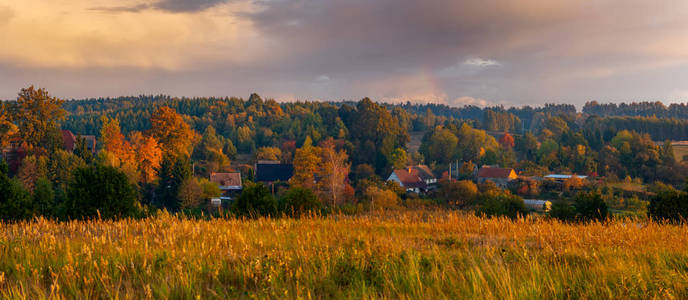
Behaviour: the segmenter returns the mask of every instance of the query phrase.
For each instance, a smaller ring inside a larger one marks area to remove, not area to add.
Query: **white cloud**
[[[501,66],[501,63],[495,60],[491,59],[486,59],[475,57],[471,58],[467,58],[463,63],[464,65],[480,67]]]
[[[471,96],[463,96],[454,99],[450,101],[448,101],[447,105],[451,106],[460,107],[468,105],[472,105],[482,107],[484,107],[492,105],[492,103],[486,99],[470,97]]]

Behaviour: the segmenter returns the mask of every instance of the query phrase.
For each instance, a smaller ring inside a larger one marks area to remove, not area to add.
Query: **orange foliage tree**
[[[160,143],[163,153],[176,156],[181,155],[190,156],[193,146],[198,139],[198,135],[185,121],[181,115],[177,114],[175,110],[166,106],[162,106],[151,115],[151,128],[148,134],[154,138]]]
[[[130,144],[121,132],[119,121],[118,119],[111,119],[105,116],[101,118],[102,123],[101,132],[101,139],[103,147],[103,150],[110,152],[114,157],[118,159],[120,164],[127,164],[136,165],[135,154]]]
[[[157,176],[157,170],[160,166],[162,159],[162,151],[157,141],[154,137],[141,135],[141,132],[135,131],[130,134],[130,138],[135,154],[140,174],[140,179],[144,184],[153,182]]]

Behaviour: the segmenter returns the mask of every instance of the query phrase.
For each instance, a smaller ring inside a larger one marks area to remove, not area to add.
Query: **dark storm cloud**
[[[242,95],[255,91],[268,96],[304,99],[357,99],[366,96],[381,100],[436,101],[456,105],[463,103],[541,104],[547,101],[581,104],[590,99],[610,101],[688,96],[688,89],[683,89],[688,61],[688,2],[676,0],[608,0],[590,1],[568,0],[551,1],[531,0],[227,0],[133,0],[126,6],[108,6],[97,10],[115,12],[135,12],[139,14],[99,15],[97,20],[104,23],[99,31],[91,30],[91,23],[85,23],[83,31],[71,32],[72,26],[63,26],[68,34],[56,36],[52,31],[53,24],[37,27],[27,18],[23,26],[13,19],[5,28],[14,26],[13,39],[29,38],[37,35],[24,33],[24,28],[43,28],[50,45],[41,39],[40,55],[24,56],[24,48],[0,49],[0,60],[16,66],[37,66],[32,76],[24,69],[6,76],[12,80],[31,82],[31,77],[42,76],[47,85],[62,86],[64,77],[75,82],[96,81],[93,85],[74,87],[73,95],[96,95],[103,90],[109,95],[141,90],[179,95]],[[47,67],[59,68],[64,66],[80,70],[52,78]],[[132,68],[130,76],[109,76],[107,69]],[[65,50],[64,46],[87,40],[84,36],[101,43],[88,42],[88,46]],[[145,71],[148,76],[134,81],[137,68]],[[138,21],[148,21],[140,26],[124,26]],[[98,84],[97,78],[117,80]]]

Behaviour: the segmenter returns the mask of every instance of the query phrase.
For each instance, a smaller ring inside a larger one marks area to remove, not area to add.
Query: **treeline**
[[[654,102],[650,102],[614,103],[599,103],[596,101],[590,101],[585,104],[582,111],[587,114],[601,116],[638,116],[649,117],[654,116],[658,118],[667,118],[688,119],[688,105],[685,103],[674,103],[667,106],[658,101]]]
[[[584,128],[589,131],[600,131],[604,136],[609,137],[617,132],[624,130],[629,130],[649,134],[653,140],[657,141],[672,140],[678,141],[688,139],[688,120],[672,118],[659,118],[655,116],[645,117],[605,117],[591,116],[585,122]]]

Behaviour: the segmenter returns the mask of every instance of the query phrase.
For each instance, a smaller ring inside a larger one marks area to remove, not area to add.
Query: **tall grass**
[[[575,225],[536,219],[489,219],[453,212],[429,212],[417,211],[382,215],[356,216],[332,216],[324,218],[239,220],[235,219],[191,220],[165,215],[139,220],[71,222],[57,223],[43,219],[21,223],[0,225],[0,297],[13,299],[70,298],[365,298],[478,298],[482,299],[543,298],[688,298],[688,227],[632,221]]]

